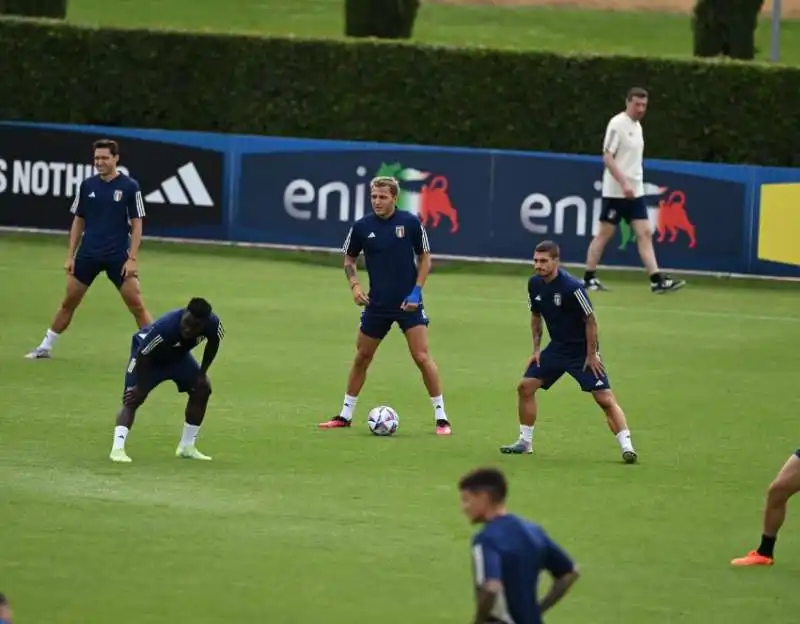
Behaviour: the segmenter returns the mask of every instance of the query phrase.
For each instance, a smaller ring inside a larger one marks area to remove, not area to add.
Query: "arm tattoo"
[[[356,268],[349,264],[344,267],[344,271],[347,278],[349,280],[353,279],[356,275]]]

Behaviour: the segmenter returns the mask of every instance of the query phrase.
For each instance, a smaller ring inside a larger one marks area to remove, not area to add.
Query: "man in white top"
[[[645,116],[648,100],[647,90],[632,87],[628,92],[626,99],[626,109],[612,118],[607,125],[603,147],[603,161],[605,166],[602,183],[602,208],[598,233],[589,244],[584,280],[586,289],[594,291],[607,290],[596,277],[596,270],[606,245],[613,236],[620,221],[624,219],[631,227],[635,233],[639,255],[650,277],[650,288],[652,293],[663,293],[677,290],[685,285],[685,281],[673,279],[659,271],[652,240],[653,234],[644,197],[643,155],[644,149],[644,138],[640,120]]]

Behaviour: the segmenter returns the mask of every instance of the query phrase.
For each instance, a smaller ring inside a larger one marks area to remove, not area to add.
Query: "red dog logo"
[[[668,242],[674,243],[679,232],[685,232],[689,238],[689,248],[694,248],[696,245],[695,226],[690,221],[685,207],[686,197],[684,193],[676,190],[670,193],[667,200],[660,200],[656,228],[659,235],[657,239],[658,242],[663,242],[668,232],[670,237]]]

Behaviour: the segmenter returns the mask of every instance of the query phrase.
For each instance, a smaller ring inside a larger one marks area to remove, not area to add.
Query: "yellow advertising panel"
[[[757,254],[760,260],[795,265],[800,265],[800,184],[762,184],[760,191],[760,211]]]

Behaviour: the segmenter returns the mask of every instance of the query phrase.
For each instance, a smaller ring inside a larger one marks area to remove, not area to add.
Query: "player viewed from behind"
[[[422,290],[431,268],[431,253],[427,233],[417,216],[395,208],[400,186],[392,177],[376,177],[371,184],[371,200],[374,213],[363,217],[354,223],[347,235],[343,248],[345,254],[344,269],[355,304],[364,307],[356,347],[356,353],[348,378],[346,392],[340,414],[318,426],[329,429],[350,426],[360,391],[365,383],[367,371],[380,344],[395,322],[405,335],[411,355],[420,371],[434,409],[436,431],[437,435],[450,435],[451,427],[445,411],[438,371],[434,361],[429,354],[427,329],[429,321],[423,306]],[[357,275],[357,259],[363,250],[369,279],[369,294],[364,292]]]
[[[528,294],[533,344],[533,352],[522,380],[518,385],[518,412],[520,427],[520,438],[513,444],[501,447],[501,452],[512,454],[532,454],[532,442],[537,413],[536,393],[540,388],[547,390],[566,373],[576,380],[584,392],[590,392],[605,414],[608,425],[620,444],[623,460],[627,463],[635,463],[637,459],[624,413],[611,390],[609,380],[600,357],[597,319],[591,303],[582,283],[559,266],[560,248],[552,241],[543,241],[535,247],[534,264],[536,274],[528,280]],[[545,350],[541,348],[543,333],[542,318],[547,326],[550,341]]]
[[[71,206],[72,218],[66,263],[67,283],[66,294],[41,344],[26,356],[29,360],[49,358],[53,347],[58,338],[68,327],[76,310],[96,277],[103,271],[118,290],[139,328],[152,323],[152,318],[143,303],[138,276],[138,255],[142,234],[142,220],[145,215],[143,198],[137,181],[118,171],[119,147],[115,141],[105,139],[94,142],[94,164],[98,173],[82,182]]]
[[[482,468],[465,475],[459,482],[461,505],[464,514],[472,524],[484,524],[483,528],[472,539],[472,549],[477,608],[473,623],[478,624],[502,623],[527,624],[541,624],[543,614],[559,602],[578,579],[578,570],[566,552],[548,536],[540,526],[507,512],[506,508],[507,484],[503,474],[494,468]],[[540,603],[537,598],[538,581],[541,571],[548,571],[554,579],[550,590]]]
[[[163,382],[169,380],[174,382],[179,392],[188,394],[183,432],[176,453],[178,457],[203,460],[212,460],[196,448],[196,440],[205,415],[211,392],[211,386],[207,373],[217,354],[224,335],[223,325],[209,303],[201,298],[192,298],[185,309],[173,310],[160,317],[150,326],[143,328],[132,337],[130,360],[126,373],[122,408],[118,414],[110,457],[112,461],[124,463],[132,462],[125,450],[125,443],[138,409],[153,389]],[[201,365],[191,356],[191,350],[206,341]]]
[[[634,231],[639,255],[650,277],[652,293],[662,293],[676,290],[685,285],[685,281],[673,279],[659,271],[652,239],[653,234],[644,197],[644,181],[643,166],[644,138],[640,121],[644,117],[648,102],[648,94],[643,88],[631,88],[627,94],[625,110],[612,118],[608,123],[603,145],[604,170],[602,184],[602,207],[598,232],[588,247],[584,282],[587,290],[607,290],[596,277],[597,267],[607,244],[613,236],[621,220],[626,221]]]
[[[732,566],[753,566],[772,565],[774,561],[774,549],[778,533],[785,520],[788,501],[791,497],[800,491],[800,448],[787,461],[769,487],[764,512],[761,542],[757,550],[751,551],[743,557],[732,560]]]

